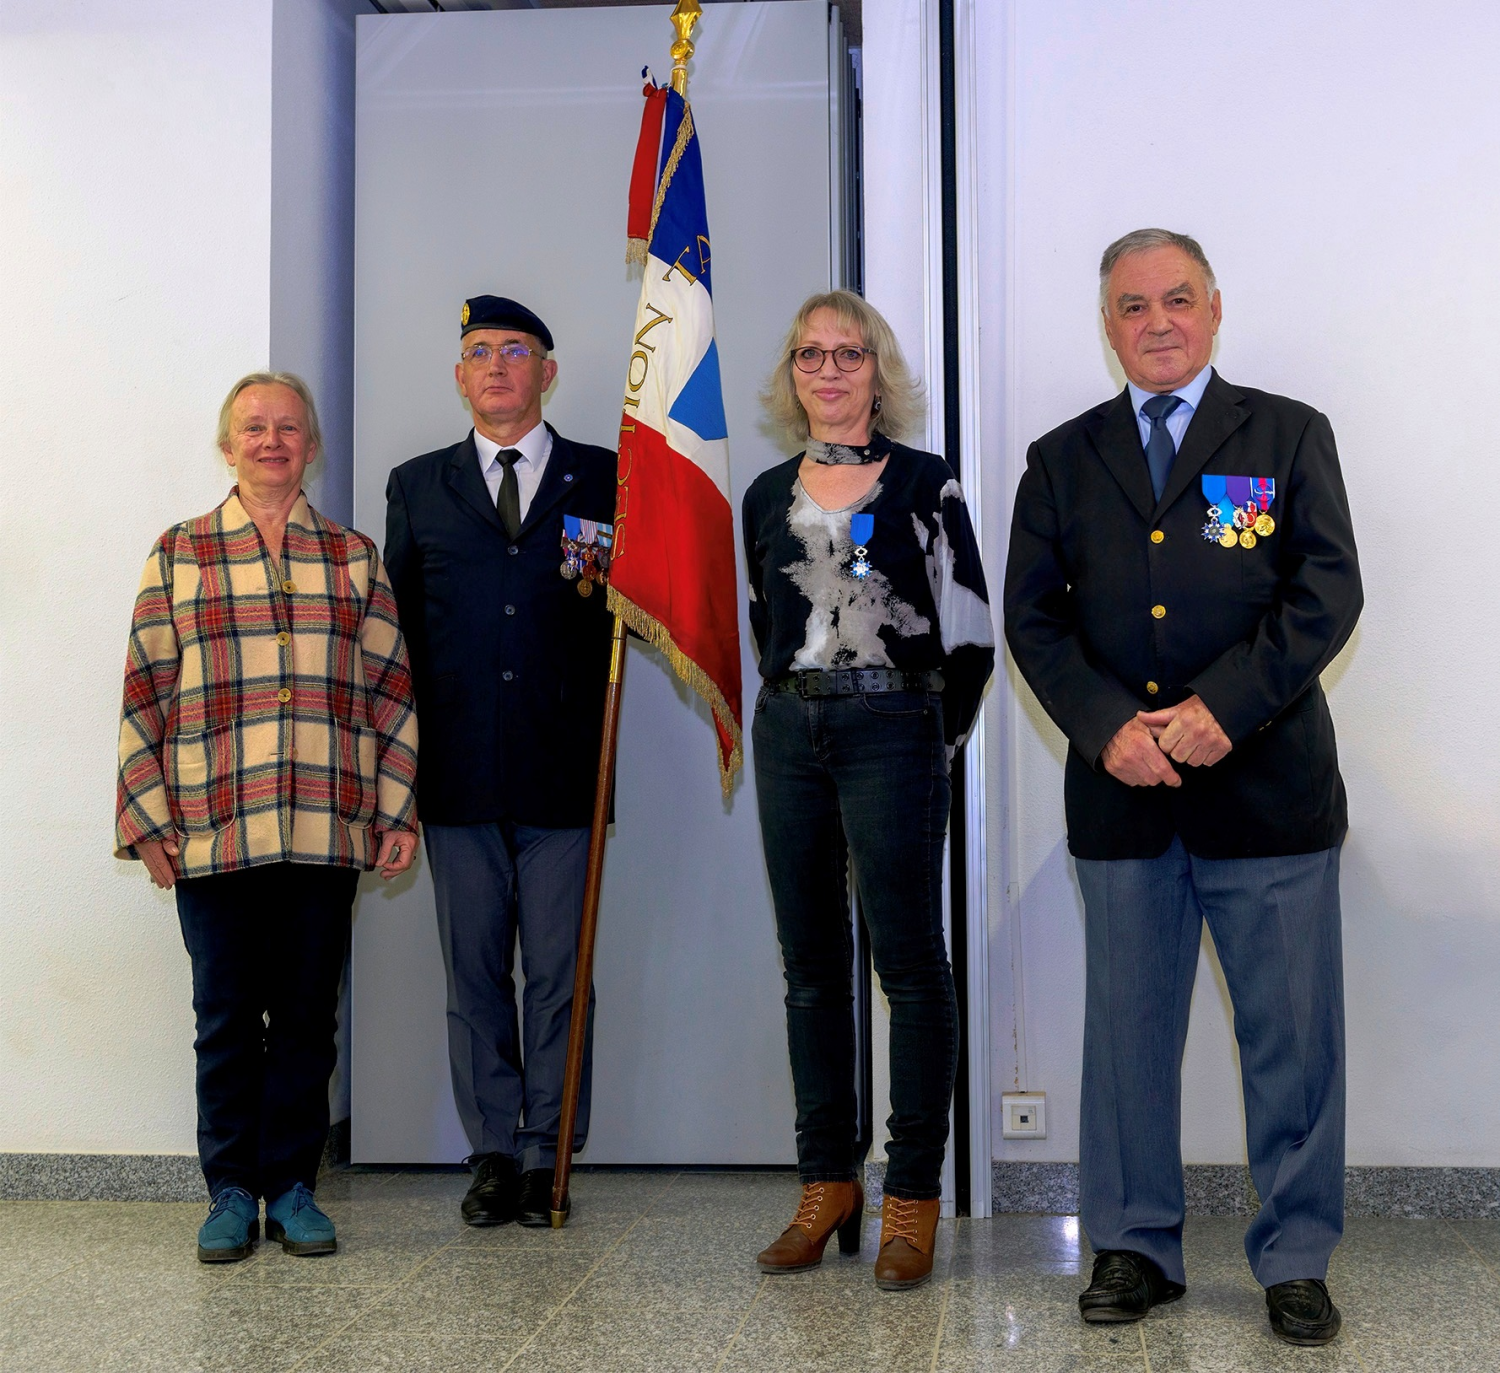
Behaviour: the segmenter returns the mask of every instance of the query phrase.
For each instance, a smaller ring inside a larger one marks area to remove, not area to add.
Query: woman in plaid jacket
[[[288,373],[254,373],[235,384],[220,413],[218,443],[238,482],[216,511],[169,528],[150,553],[134,608],[120,730],[116,854],[142,860],[156,886],[173,889],[194,973],[199,1151],[212,1204],[197,1244],[205,1263],[246,1258],[259,1232],[259,1197],[266,1197],[266,1235],[297,1255],[335,1250],[334,1225],[312,1200],[328,1127],[328,1080],[334,1067],[336,1003],[359,872],[378,866],[387,880],[410,867],[416,848],[415,779],[417,732],[408,662],[392,595],[373,541],[313,511],[300,484],[321,443],[315,407],[305,382]]]

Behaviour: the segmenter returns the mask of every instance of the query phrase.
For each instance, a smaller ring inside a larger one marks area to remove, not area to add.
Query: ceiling
[[[388,13],[429,13],[435,11],[457,11],[608,7],[629,4],[640,4],[643,0],[369,0],[375,9]],[[861,14],[862,0],[837,0],[836,7],[841,11],[848,41],[851,47],[859,47],[862,35]],[[739,3],[743,0],[703,0],[704,4]]]

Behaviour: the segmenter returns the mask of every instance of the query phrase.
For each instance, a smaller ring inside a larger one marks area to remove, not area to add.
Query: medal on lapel
[[[873,535],[874,523],[872,514],[862,512],[852,515],[850,525],[850,538],[854,546],[853,559],[849,567],[850,575],[859,580],[864,580],[870,575],[871,565],[868,560],[868,551],[867,544]]]
[[[1253,549],[1260,540],[1275,532],[1276,522],[1268,511],[1275,497],[1275,480],[1267,477],[1251,477],[1216,474],[1206,474],[1201,477],[1201,488],[1207,503],[1207,520],[1201,531],[1205,541],[1214,542],[1225,548]]]
[[[586,599],[593,594],[596,585],[607,585],[610,554],[613,538],[613,525],[564,514],[562,543],[564,558],[560,571],[564,579],[577,582],[578,595]]]

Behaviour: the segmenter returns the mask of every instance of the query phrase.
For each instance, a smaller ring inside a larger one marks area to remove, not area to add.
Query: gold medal
[[[1226,528],[1220,536],[1218,541],[1221,547],[1228,548],[1232,548],[1236,546],[1239,541],[1239,537],[1232,529]]]
[[[1246,528],[1239,536],[1238,542],[1242,548],[1249,549],[1256,547],[1257,539],[1255,533]]]
[[[577,586],[579,596],[587,598],[593,594],[593,584],[591,580],[584,578],[578,581]]]
[[[1264,537],[1274,534],[1276,526],[1274,519],[1267,513],[1262,513],[1255,522],[1254,530],[1257,535]]]

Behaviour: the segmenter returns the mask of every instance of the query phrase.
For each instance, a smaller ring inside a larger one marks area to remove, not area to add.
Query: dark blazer
[[[1187,429],[1160,502],[1155,502],[1129,391],[1065,424],[1032,444],[1015,503],[1004,595],[1007,641],[1021,672],[1070,743],[1065,786],[1070,851],[1079,858],[1114,859],[1160,856],[1178,834],[1191,853],[1211,858],[1297,854],[1331,847],[1343,839],[1348,819],[1331,718],[1318,677],[1348,639],[1364,603],[1348,504],[1329,422],[1306,404],[1229,384],[1214,374]],[[1196,692],[1234,743],[1231,753],[1211,768],[1177,766],[1183,787],[1126,787],[1099,766],[1100,752],[1135,712],[1175,704]],[[1275,478],[1274,531],[1251,548],[1226,549],[1204,538],[1207,504],[1199,482],[1204,473]]]
[[[541,482],[515,541],[508,539],[482,477],[472,433],[455,446],[412,459],[390,472],[385,557],[411,659],[420,730],[417,788],[422,819],[440,825],[506,820],[543,827],[579,827],[591,824],[610,650],[611,622],[602,588],[586,599],[560,573],[564,514],[609,523],[615,518],[616,458],[607,448],[572,443],[553,432],[553,445]]]

